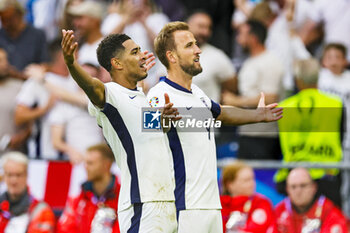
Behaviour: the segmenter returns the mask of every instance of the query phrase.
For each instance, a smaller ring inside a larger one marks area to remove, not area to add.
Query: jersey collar
[[[161,76],[159,80],[160,82],[163,81],[167,83],[167,84],[178,90],[188,93],[192,94],[192,91],[189,90],[174,82],[170,80],[164,76],[162,76],[162,78]]]

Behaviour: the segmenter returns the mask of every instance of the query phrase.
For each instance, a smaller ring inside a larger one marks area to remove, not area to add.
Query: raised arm
[[[283,108],[276,108],[278,104],[274,103],[266,106],[265,103],[265,97],[263,93],[261,93],[261,97],[257,109],[253,110],[238,108],[230,106],[221,106],[221,112],[217,119],[217,120],[221,120],[224,124],[233,125],[238,125],[254,123],[263,122],[267,122],[276,121],[282,118]]]
[[[103,109],[105,102],[105,89],[104,85],[101,81],[96,78],[91,77],[77,62],[75,59],[74,54],[77,48],[78,44],[77,42],[74,42],[74,35],[72,30],[62,30],[63,37],[61,44],[65,61],[66,64],[72,76],[77,83],[84,91],[87,95],[93,104]]]

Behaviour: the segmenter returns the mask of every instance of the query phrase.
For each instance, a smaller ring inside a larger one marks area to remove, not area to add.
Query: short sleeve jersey
[[[105,84],[106,102],[103,109],[99,109],[90,102],[89,107],[90,114],[96,117],[98,125],[102,127],[103,133],[115,156],[116,162],[121,171],[121,186],[118,207],[120,211],[128,208],[131,204],[158,201],[174,201],[174,183],[173,172],[171,164],[171,153],[169,148],[166,144],[166,135],[162,132],[142,132],[142,107],[149,107],[146,97],[143,92],[136,90],[130,90],[114,82]]]
[[[221,209],[217,179],[216,147],[213,128],[207,128],[207,132],[202,132],[187,131],[182,128],[176,127],[172,127],[167,134],[168,142],[172,152],[176,187],[175,192],[176,206],[178,210],[191,209]],[[180,114],[195,115],[195,111],[199,111],[207,110],[203,114],[215,119],[220,113],[220,106],[216,103],[208,98],[200,88],[193,84],[190,91],[166,78],[161,76],[160,82],[149,91],[148,96],[149,101],[153,107],[165,106],[164,93],[168,94],[171,102],[178,109]]]

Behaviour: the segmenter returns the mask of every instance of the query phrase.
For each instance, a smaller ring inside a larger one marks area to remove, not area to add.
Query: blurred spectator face
[[[346,58],[343,53],[339,50],[335,48],[330,48],[326,51],[325,52],[322,61],[323,64],[325,68],[329,69],[331,72],[338,75],[342,74],[347,64],[347,62]]]
[[[85,37],[90,34],[88,33],[94,32],[95,29],[99,27],[100,21],[97,19],[84,15],[81,16],[74,16],[73,21],[73,25],[80,37]]]
[[[104,83],[110,82],[111,81],[111,77],[108,71],[99,67],[97,67],[91,64],[84,64],[82,66],[86,72],[90,74],[92,77],[96,77],[97,78]]]
[[[99,76],[99,68],[96,67],[91,64],[83,64],[82,66],[85,71],[93,77],[94,77],[98,78]]]
[[[212,26],[212,22],[210,16],[204,13],[196,13],[189,18],[188,23],[190,31],[191,31],[196,39],[199,46],[203,45],[205,43],[209,40],[210,37],[212,32],[211,28]]]
[[[237,41],[245,50],[249,49],[250,39],[251,41],[250,29],[249,25],[245,24],[243,24],[239,26],[238,31]]]
[[[98,77],[103,83],[106,83],[111,81],[111,77],[108,71],[104,69],[100,69],[100,73]]]
[[[6,51],[0,48],[0,81],[7,77],[8,71],[9,66],[8,65],[7,55]]]
[[[293,204],[298,208],[306,208],[312,201],[316,193],[317,189],[316,185],[312,180],[307,170],[299,168],[298,168],[291,171],[287,179],[287,192],[290,199]]]
[[[249,196],[253,195],[255,191],[256,184],[255,181],[255,177],[253,169],[249,167],[245,167],[241,169],[237,172],[237,174],[236,179],[231,182],[228,186],[228,190],[232,196],[233,195],[238,196],[238,195]]]
[[[25,191],[27,187],[27,168],[25,164],[18,162],[10,160],[9,160],[5,163],[4,168],[4,177],[8,192],[12,198],[21,196]]]
[[[20,27],[22,20],[22,14],[17,10],[13,7],[9,7],[0,12],[1,24],[5,31],[6,31],[11,34],[11,32],[17,32],[17,29],[19,25]]]
[[[87,174],[87,177],[88,181],[94,182],[95,181],[100,180],[103,175],[106,171],[106,165],[107,161],[101,154],[101,152],[94,150],[92,151],[87,151],[85,159],[85,166]]]
[[[123,4],[127,3],[130,3],[136,6],[137,7],[142,7],[146,6],[150,4],[149,1],[150,0],[123,0],[119,1],[125,3]]]
[[[190,31],[175,31],[173,34],[176,47],[176,56],[177,54],[179,64],[183,71],[192,76],[194,76],[202,72],[202,68],[200,64],[199,57],[199,53],[200,55],[201,51],[198,46],[197,47],[196,41],[193,35]]]

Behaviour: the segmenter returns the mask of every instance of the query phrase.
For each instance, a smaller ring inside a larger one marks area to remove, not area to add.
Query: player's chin
[[[147,72],[143,72],[139,77],[138,81],[144,80],[148,75],[148,73]]]

